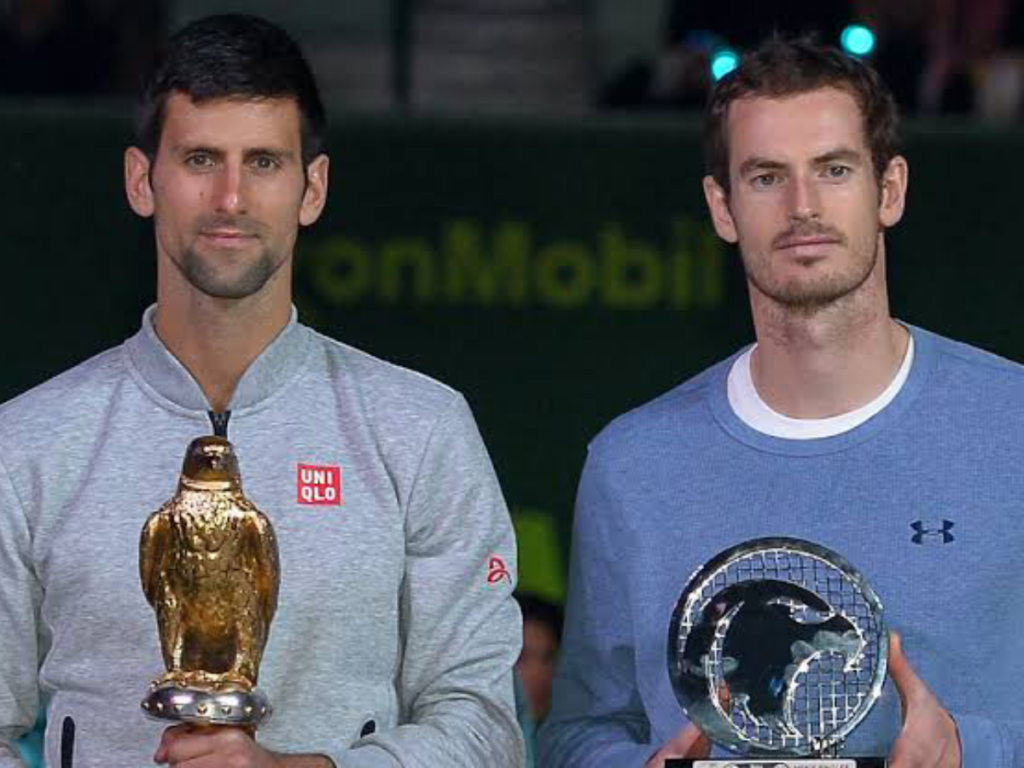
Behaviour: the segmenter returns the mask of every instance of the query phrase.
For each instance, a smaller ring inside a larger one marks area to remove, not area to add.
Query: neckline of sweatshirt
[[[799,440],[772,436],[755,429],[738,417],[728,400],[727,379],[729,371],[742,350],[717,367],[708,385],[708,403],[716,421],[733,438],[757,450],[775,454],[810,457],[841,452],[870,440],[902,417],[914,403],[934,373],[940,357],[937,338],[922,329],[906,325],[914,340],[915,354],[907,380],[895,398],[884,408],[865,422],[850,430],[834,436]]]
[[[133,377],[147,393],[166,408],[191,414],[210,411],[211,407],[201,387],[184,365],[178,360],[157,335],[154,324],[156,305],[152,305],[144,311],[140,330],[125,343],[126,358]],[[298,322],[297,310],[292,306],[290,319],[282,330],[251,364],[238,382],[228,410],[235,414],[254,410],[263,407],[300,375],[306,364],[311,345],[312,332]]]

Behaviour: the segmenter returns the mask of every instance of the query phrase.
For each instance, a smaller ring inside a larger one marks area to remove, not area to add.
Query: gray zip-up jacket
[[[274,522],[281,558],[281,596],[259,676],[276,712],[258,733],[259,742],[278,751],[326,754],[341,768],[397,766],[520,766],[524,747],[514,711],[511,671],[520,649],[521,619],[511,595],[517,574],[514,536],[496,477],[464,398],[449,388],[319,335],[293,320],[245,373],[233,398],[229,436],[239,454],[244,492]],[[158,340],[149,309],[138,335],[0,407],[0,768],[20,766],[12,741],[33,723],[41,697],[48,707],[47,764],[58,766],[64,722],[75,721],[74,768],[150,766],[164,725],[146,719],[139,706],[149,681],[164,672],[154,616],[138,582],[138,543],[143,522],[176,491],[184,450],[193,437],[211,433],[207,401],[195,380]]]

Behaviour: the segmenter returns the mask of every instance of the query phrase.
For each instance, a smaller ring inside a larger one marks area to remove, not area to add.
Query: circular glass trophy
[[[860,573],[841,556],[821,546],[793,538],[764,538],[748,541],[720,553],[693,575],[681,594],[669,628],[669,671],[675,693],[688,718],[712,741],[738,754],[737,758],[668,761],[667,766],[803,768],[807,766],[885,766],[884,758],[836,758],[843,741],[863,720],[880,695],[887,669],[888,643],[881,601]]]

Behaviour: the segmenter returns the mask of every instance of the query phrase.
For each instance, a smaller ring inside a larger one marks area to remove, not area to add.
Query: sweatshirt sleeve
[[[629,597],[622,553],[631,551],[617,523],[622,520],[604,477],[606,472],[596,449],[592,447],[583,471],[575,511],[568,604],[559,668],[554,685],[552,710],[539,733],[540,765],[564,768],[591,766],[642,766],[657,750],[649,743],[650,726],[639,697]]]
[[[998,722],[976,715],[952,713],[960,734],[963,768],[1024,768],[1024,720],[1019,719],[1013,722]],[[1020,710],[1016,713],[1019,718]]]
[[[37,611],[41,600],[41,588],[32,566],[30,554],[30,536],[25,514],[10,477],[0,459],[0,768],[22,768],[23,764],[15,740],[31,728],[35,720],[38,704],[38,681]]]
[[[404,725],[360,739],[352,749],[331,757],[340,768],[434,768],[438,766],[520,768],[524,761],[524,746],[514,707],[512,669],[521,648],[522,628],[520,612],[512,594],[516,580],[515,538],[503,497],[484,445],[465,400],[457,395],[433,429],[416,475],[406,515],[406,569],[400,604],[404,654],[397,684]]]

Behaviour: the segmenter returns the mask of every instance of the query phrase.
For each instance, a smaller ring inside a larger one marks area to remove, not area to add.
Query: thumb
[[[903,650],[901,636],[895,632],[890,632],[889,639],[889,649],[888,672],[896,687],[901,701],[901,709],[904,721],[906,719],[908,707],[912,705],[926,689],[923,682],[914,671],[908,661]]]
[[[707,757],[710,753],[711,745],[708,739],[704,737],[696,726],[691,723],[685,726],[654,755],[646,764],[646,768],[663,768],[666,759],[685,758],[700,758]]]
[[[157,763],[163,763],[167,762],[168,754],[167,738],[166,733],[161,738],[161,740],[153,759]]]
[[[674,741],[674,746],[680,753],[680,757],[693,758],[700,758],[707,757],[710,753],[711,743],[696,726],[691,723],[684,730]]]
[[[712,744],[708,737],[701,734],[691,747],[686,756],[690,758],[706,758],[710,756]]]

